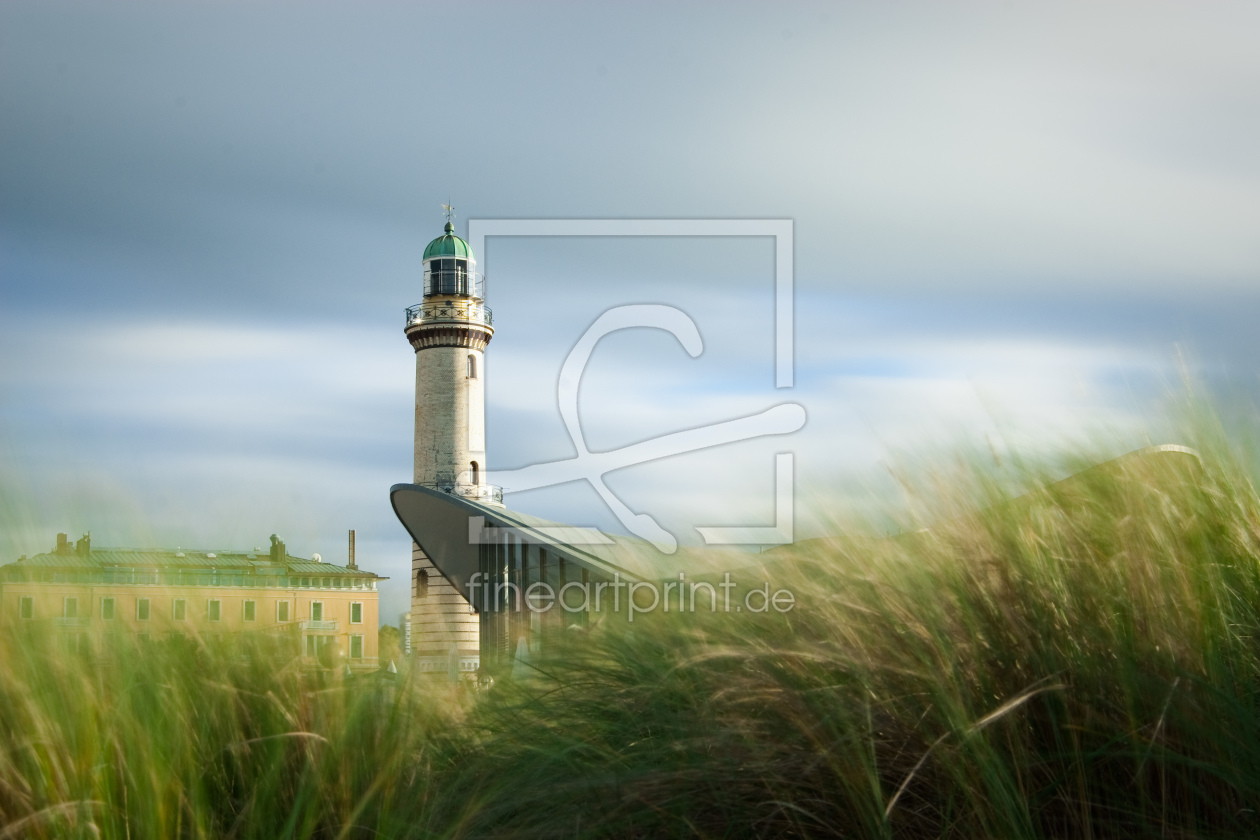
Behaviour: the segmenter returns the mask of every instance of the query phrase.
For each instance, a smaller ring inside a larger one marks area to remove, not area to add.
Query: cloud
[[[668,302],[692,314],[706,342],[703,356],[689,360],[669,336],[638,331],[608,337],[593,357],[580,402],[590,443],[598,450],[799,400],[811,419],[798,436],[740,444],[620,471],[608,479],[627,500],[676,527],[768,522],[772,454],[785,446],[798,452],[798,478],[825,506],[862,498],[837,476],[865,475],[902,450],[994,436],[1012,447],[1046,448],[1084,428],[1137,429],[1154,414],[1174,340],[1195,344],[1210,375],[1254,389],[1260,193],[1260,51],[1253,49],[1258,10],[1247,4],[1036,6],[691,5],[673,8],[666,27],[654,5],[471,6],[226,4],[67,6],[13,2],[0,7],[3,65],[0,81],[0,429],[6,440],[4,479],[25,500],[0,551],[39,551],[58,529],[92,528],[122,540],[247,541],[280,528],[293,546],[330,555],[352,526],[385,572],[407,568],[407,540],[387,507],[387,486],[410,475],[414,355],[401,337],[400,310],[419,299],[419,252],[440,226],[439,202],[454,200],[460,225],[469,217],[793,218],[795,226],[797,388],[773,389],[772,251],[767,241],[494,241],[486,263],[498,331],[488,356],[490,466],[505,468],[572,453],[555,406],[555,372],[580,332],[609,305]],[[536,514],[612,526],[589,490],[574,485],[511,497]],[[434,46],[433,32],[468,32],[471,59]]]
[[[610,352],[601,367],[586,372],[580,412],[590,448],[602,451],[672,432],[749,415],[786,400],[804,405],[810,419],[802,432],[703,450],[610,473],[608,482],[634,510],[652,513],[686,539],[693,526],[772,519],[773,454],[784,451],[796,452],[799,483],[821,498],[802,497],[803,505],[826,508],[852,477],[915,450],[997,444],[1029,456],[1044,456],[1099,430],[1137,442],[1153,418],[1156,387],[1169,361],[1140,348],[1064,340],[991,338],[970,334],[928,338],[887,325],[880,335],[851,338],[810,357],[811,374],[801,386],[781,391],[733,373],[744,365],[742,358],[719,358],[706,370],[680,354],[667,366],[653,353]],[[511,382],[490,390],[490,410],[499,427],[528,428],[524,437],[498,438],[496,458],[510,458],[513,467],[572,455],[549,388],[530,389],[532,382]],[[544,491],[508,496],[507,502],[555,519],[589,522],[604,515],[590,498],[567,487],[551,497]],[[548,363],[533,355],[513,362],[542,380]],[[1116,389],[1116,381],[1128,378],[1130,389]],[[649,332],[633,336],[642,348]]]

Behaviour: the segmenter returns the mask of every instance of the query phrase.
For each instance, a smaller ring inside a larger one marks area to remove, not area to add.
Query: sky
[[[461,235],[470,219],[778,219],[792,222],[794,387],[774,387],[775,243],[771,237],[491,237],[480,260],[497,329],[486,360],[488,467],[502,471],[574,456],[555,391],[563,359],[600,313],[625,304],[667,304],[688,314],[704,343],[693,359],[668,332],[633,328],[603,338],[584,372],[579,405],[587,446],[598,452],[795,403],[808,415],[800,431],[687,453],[610,472],[606,483],[633,511],[649,513],[686,544],[698,542],[696,526],[774,524],[775,453],[794,453],[797,537],[826,533],[836,510],[886,493],[894,466],[914,454],[972,446],[996,453],[1041,452],[1089,439],[1115,454],[1160,438],[1183,368],[1217,391],[1253,401],[1260,390],[1260,49],[1260,8],[1251,3],[369,3],[9,3],[0,8],[0,563],[50,548],[59,530],[105,545],[251,548],[278,532],[293,553],[344,563],[346,529],[357,529],[359,564],[392,578],[381,593],[386,621],[405,609],[410,541],[389,507],[389,486],[410,480],[415,356],[403,336],[402,310],[420,299],[421,255],[453,202]],[[508,506],[554,520],[624,531],[586,482],[507,493]]]

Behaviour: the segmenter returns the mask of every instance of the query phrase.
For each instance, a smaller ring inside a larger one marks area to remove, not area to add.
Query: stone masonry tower
[[[444,234],[430,242],[423,254],[423,302],[407,309],[405,333],[416,354],[414,483],[483,503],[502,506],[501,489],[485,483],[484,384],[484,351],[494,332],[490,309],[484,305],[484,278],[475,272],[476,258],[467,242],[455,235],[449,212]],[[471,610],[465,593],[458,592],[440,573],[420,545],[413,543],[412,580],[412,647],[419,670],[449,671],[453,665],[465,671],[475,669],[479,650],[478,618]]]

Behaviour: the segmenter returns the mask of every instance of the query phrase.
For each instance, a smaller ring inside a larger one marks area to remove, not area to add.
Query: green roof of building
[[[467,242],[454,234],[454,227],[452,223],[447,222],[444,235],[432,240],[425,249],[422,260],[441,257],[451,257],[472,260],[476,261],[473,251]]]
[[[0,567],[12,571],[38,568],[47,569],[162,568],[214,569],[218,570],[251,569],[260,574],[299,574],[380,578],[375,573],[358,568],[351,568],[285,554],[282,561],[274,563],[268,550],[248,551],[233,550],[177,549],[92,548],[84,557],[70,546],[68,550],[47,552],[18,560]]]

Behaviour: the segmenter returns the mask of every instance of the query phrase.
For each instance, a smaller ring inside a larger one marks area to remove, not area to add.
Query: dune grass
[[[1260,509],[1249,472],[1221,436],[1200,429],[1188,441],[1199,451],[1126,459],[1009,501],[989,470],[962,468],[923,482],[922,529],[891,539],[850,538],[808,543],[767,554],[766,575],[797,596],[792,612],[656,614],[632,628],[613,620],[550,641],[554,652],[528,681],[501,678],[487,691],[449,684],[303,674],[278,651],[112,644],[84,656],[59,654],[48,641],[8,632],[0,641],[0,837],[747,837],[1243,837],[1260,835]]]

